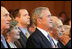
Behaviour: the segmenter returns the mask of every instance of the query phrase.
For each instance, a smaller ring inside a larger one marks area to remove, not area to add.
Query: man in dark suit
[[[51,48],[51,45],[49,41],[41,32],[41,30],[40,32],[37,28],[36,30],[29,38],[27,42],[27,48]]]
[[[21,44],[23,48],[26,48],[26,45],[27,39],[30,35],[27,29],[27,27],[30,23],[30,17],[28,11],[25,9],[16,9],[15,12],[14,10],[12,14],[14,19],[18,21],[18,26],[21,32],[20,33],[20,39],[18,40]]]
[[[9,29],[10,26],[9,26],[11,18],[10,19],[9,13],[5,7],[1,6],[1,48],[9,48],[4,36],[5,35],[3,35],[5,30],[8,29]]]
[[[52,21],[51,14],[48,8],[46,7],[39,7],[35,9],[32,14],[32,21],[37,27],[35,32],[28,38],[26,47],[29,48],[55,48],[57,44],[58,41],[54,40],[50,35],[50,33],[52,26]]]
[[[20,39],[17,40],[21,43],[19,44],[21,44],[22,48],[26,48],[27,37],[25,35],[24,36],[22,32],[20,32]]]

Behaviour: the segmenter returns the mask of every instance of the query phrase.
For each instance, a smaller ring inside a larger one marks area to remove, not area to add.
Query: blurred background
[[[11,14],[11,10],[12,11],[19,8],[24,8],[28,10],[31,16],[31,14],[32,10],[36,8],[37,7],[44,6],[49,8],[53,16],[54,15],[58,17],[62,20],[64,24],[69,24],[69,21],[71,23],[70,19],[71,21],[71,1],[1,1],[1,5],[7,8]]]

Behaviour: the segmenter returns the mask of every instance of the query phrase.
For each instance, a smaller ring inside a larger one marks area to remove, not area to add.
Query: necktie
[[[55,48],[54,42],[50,35],[48,33],[48,37],[50,41],[52,48]]]
[[[26,33],[26,37],[28,38],[29,37],[29,33],[27,31]]]
[[[7,45],[5,39],[1,34],[1,41],[6,49],[7,48],[9,47]]]
[[[57,44],[58,48],[62,48],[59,43],[59,41]]]

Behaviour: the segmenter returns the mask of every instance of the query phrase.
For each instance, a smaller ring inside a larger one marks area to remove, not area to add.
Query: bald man
[[[65,30],[66,32],[66,28],[65,25],[63,25],[62,21],[55,16],[51,17],[53,18],[53,29],[54,29],[52,33],[52,36],[57,40],[58,40],[61,47],[66,48],[67,46],[67,48],[71,47],[71,43],[70,45],[71,42],[69,36],[65,35],[64,34]],[[65,33],[65,34],[66,34],[67,33]]]
[[[2,34],[4,34],[5,29],[9,29],[10,25],[9,26],[10,22],[11,18],[10,19],[9,13],[6,8],[1,6],[1,44],[1,48],[8,48],[8,46],[3,35]]]
[[[63,24],[62,21],[60,19],[59,20],[57,16],[52,16],[53,22],[53,34],[52,32],[53,35],[52,36],[57,40],[58,40],[58,36],[59,37],[63,34],[64,30],[63,26],[62,28]],[[57,37],[56,38],[56,36],[57,36]]]

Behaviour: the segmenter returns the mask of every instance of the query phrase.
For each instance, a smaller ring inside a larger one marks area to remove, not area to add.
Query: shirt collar
[[[29,34],[30,34],[27,29],[28,28],[24,28],[20,27],[19,28],[23,33],[25,36],[27,31]]]
[[[21,29],[26,30],[28,29],[26,28],[18,27]]]
[[[22,32],[25,31],[23,32],[27,31],[27,28],[25,28],[19,27]]]
[[[57,45],[58,41],[53,38],[52,38],[55,44]]]
[[[46,38],[47,36],[49,33],[50,32],[47,32],[44,30],[38,27],[36,28],[39,29]]]

